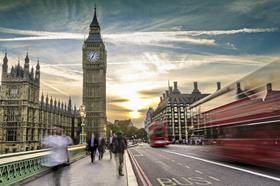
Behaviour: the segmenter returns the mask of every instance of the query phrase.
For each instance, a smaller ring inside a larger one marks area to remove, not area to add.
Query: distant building
[[[124,126],[131,127],[133,126],[133,124],[131,120],[132,119],[127,119],[129,120],[116,120],[114,121],[114,125]]]
[[[154,121],[166,120],[168,123],[168,132],[169,140],[181,140],[186,139],[188,138],[188,134],[186,121],[187,115],[188,114],[186,110],[189,105],[209,95],[210,94],[203,94],[199,91],[197,82],[194,82],[194,88],[191,94],[182,93],[178,88],[178,86],[177,82],[174,82],[174,87],[169,86],[167,90],[163,94],[160,98],[160,102],[159,103],[153,114],[152,119]],[[147,118],[148,116],[149,112],[147,112]]]
[[[24,66],[22,67],[19,62],[16,66],[12,66],[10,72],[8,72],[8,58],[6,53],[2,65],[2,74],[0,94],[0,154],[4,153],[33,150],[42,148],[40,142],[44,136],[53,134],[56,128],[62,128],[68,136],[72,137],[75,142],[79,137],[79,130],[78,126],[79,122],[79,115],[75,106],[72,110],[72,103],[70,97],[67,104],[52,98],[41,96],[41,100],[39,99],[40,85],[40,66],[38,60],[35,71],[33,66],[30,71],[29,64],[29,58],[26,54]]]
[[[154,109],[150,107],[147,112],[146,115],[146,117],[144,121],[144,126],[147,133],[146,127],[150,125],[151,124],[154,112]]]

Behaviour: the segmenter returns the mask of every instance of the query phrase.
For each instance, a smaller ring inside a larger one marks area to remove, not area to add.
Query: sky
[[[23,63],[27,50],[33,66],[39,58],[41,66],[41,92],[66,102],[70,96],[77,106],[81,105],[82,91],[82,48],[83,42],[89,31],[89,25],[93,16],[94,5],[96,2],[98,20],[101,27],[101,31],[107,52],[107,116],[109,121],[132,118],[135,126],[142,127],[146,112],[149,107],[156,108],[159,98],[169,85],[178,80],[178,86],[182,93],[190,93],[193,88],[193,82],[197,80],[201,93],[213,93],[216,89],[216,82],[220,81],[224,86],[269,63],[278,60],[280,56],[280,4],[278,0],[140,0],[16,0],[0,0],[0,59],[7,50],[10,67],[18,63],[18,59]]]

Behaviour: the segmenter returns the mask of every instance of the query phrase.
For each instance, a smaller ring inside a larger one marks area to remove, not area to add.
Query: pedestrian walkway
[[[124,172],[125,176],[119,176],[117,170],[117,166],[114,157],[110,161],[108,150],[104,155],[103,160],[97,160],[92,164],[89,156],[80,160],[75,162],[69,166],[63,168],[61,172],[60,181],[61,186],[94,186],[126,186],[128,181],[127,180],[127,172],[126,163],[124,163]],[[30,182],[25,184],[25,186],[53,186],[55,182],[54,179],[54,174],[55,173],[51,172]]]

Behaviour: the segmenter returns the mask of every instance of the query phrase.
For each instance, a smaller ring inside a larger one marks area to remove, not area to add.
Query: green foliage
[[[108,124],[107,127],[107,133],[108,137],[110,135],[110,131],[113,131],[111,132],[115,133],[119,131],[122,131],[124,135],[125,136],[129,139],[133,138],[132,137],[136,138],[134,137],[141,139],[146,139],[147,135],[145,129],[143,128],[139,129],[133,126],[123,125]]]

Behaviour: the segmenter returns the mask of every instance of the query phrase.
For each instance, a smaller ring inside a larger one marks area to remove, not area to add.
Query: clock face
[[[95,51],[89,51],[87,57],[89,62],[96,62],[99,58],[99,52]]]

